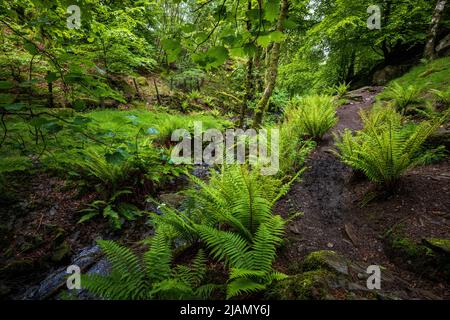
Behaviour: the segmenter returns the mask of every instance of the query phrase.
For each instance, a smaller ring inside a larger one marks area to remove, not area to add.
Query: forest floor
[[[383,267],[382,288],[391,297],[406,299],[450,299],[450,283],[443,281],[438,275],[431,275],[429,266],[405,256],[393,249],[385,234],[390,230],[401,227],[403,237],[415,243],[431,238],[450,238],[450,164],[448,160],[414,169],[403,178],[398,192],[388,197],[380,195],[380,191],[364,178],[356,176],[350,168],[341,162],[333,152],[334,146],[333,134],[345,129],[358,130],[363,127],[358,112],[370,109],[382,87],[366,87],[349,93],[349,102],[338,109],[339,122],[310,155],[305,163],[308,167],[300,181],[292,185],[288,194],[276,204],[274,212],[286,215],[303,211],[303,216],[290,222],[286,229],[286,241],[277,258],[276,267],[287,274],[296,274],[295,266],[301,263],[308,254],[320,250],[332,250],[360,266],[379,265]],[[146,217],[124,226],[120,233],[111,231],[106,221],[93,220],[81,225],[77,224],[80,215],[78,211],[95,198],[95,194],[77,195],[77,188],[63,179],[44,174],[37,174],[31,177],[16,177],[14,186],[11,190],[13,196],[10,202],[1,203],[0,225],[11,231],[2,233],[0,239],[2,246],[0,257],[0,297],[26,298],[23,291],[41,283],[46,292],[33,298],[49,297],[57,288],[59,275],[65,275],[65,268],[80,256],[80,251],[92,250],[95,239],[102,238],[119,240],[123,243],[131,244],[144,238],[152,233],[152,227],[146,223]],[[96,254],[90,263],[95,264],[102,258]],[[43,285],[47,276],[52,277],[58,281],[50,281]],[[56,285],[48,290],[48,283]],[[184,184],[177,182],[178,189]]]
[[[382,273],[382,288],[399,298],[416,299],[450,299],[450,284],[438,278],[429,279],[425,268],[417,274],[417,269],[410,265],[415,262],[393,254],[386,238],[386,233],[396,227],[402,226],[402,235],[414,242],[419,242],[425,238],[447,238],[450,234],[450,165],[448,161],[413,169],[403,178],[398,191],[390,196],[380,196],[381,192],[365,179],[352,173],[352,169],[341,162],[333,152],[334,146],[333,134],[338,133],[347,128],[354,131],[363,128],[358,111],[369,109],[374,102],[375,96],[381,91],[381,87],[366,87],[351,93],[352,101],[338,109],[339,122],[310,155],[306,162],[307,169],[299,182],[293,185],[288,193],[276,206],[274,211],[286,215],[302,211],[303,216],[289,223],[287,227],[287,243],[276,260],[281,270],[289,273],[295,263],[304,259],[309,253],[319,250],[332,250],[350,260],[366,267],[370,265],[379,265],[385,268],[396,280],[384,283]]]

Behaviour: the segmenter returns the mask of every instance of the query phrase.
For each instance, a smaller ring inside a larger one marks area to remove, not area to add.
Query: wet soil
[[[450,299],[450,283],[437,279],[430,280],[425,273],[411,272],[408,263],[401,258],[393,256],[386,246],[386,232],[395,226],[402,225],[403,233],[412,240],[419,242],[425,237],[450,238],[450,162],[446,161],[413,169],[404,176],[398,190],[392,195],[372,199],[373,195],[380,194],[380,190],[363,177],[356,176],[351,168],[342,163],[333,152],[334,148],[333,133],[340,133],[343,129],[358,130],[363,127],[358,112],[369,109],[374,101],[374,97],[383,88],[377,87],[367,87],[352,93],[352,100],[338,109],[339,122],[312,153],[305,164],[309,167],[300,180],[292,186],[288,194],[275,207],[275,212],[285,215],[303,211],[303,216],[289,223],[287,227],[287,242],[277,259],[277,265],[285,272],[292,273],[292,266],[300,262],[311,252],[319,250],[333,250],[347,258],[366,266],[377,265],[385,267],[397,279],[386,288],[400,298],[411,299]]]

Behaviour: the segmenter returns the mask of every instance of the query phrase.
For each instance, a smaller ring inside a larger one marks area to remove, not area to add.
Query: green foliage
[[[122,190],[115,193],[106,201],[100,200],[96,200],[89,204],[87,208],[79,211],[84,214],[77,223],[81,223],[89,220],[99,215],[101,215],[105,218],[109,220],[112,226],[116,229],[120,229],[123,223],[123,219],[130,221],[134,220],[138,217],[142,215],[142,213],[138,208],[131,204],[124,202],[118,202],[121,196],[133,193],[129,190]]]
[[[450,105],[450,89],[443,91],[435,89],[431,89],[430,92],[435,95],[436,98],[438,102],[442,103],[445,106],[449,107]]]
[[[338,97],[336,98],[341,98],[345,96],[345,95],[348,91],[350,87],[351,83],[342,82],[334,86],[329,89],[329,94]]]
[[[385,91],[381,94],[379,98],[382,99],[392,100],[391,102],[398,112],[404,114],[409,111],[408,106],[409,107],[420,102],[420,97],[422,89],[413,85],[403,86],[397,82],[392,82]]]
[[[98,243],[102,249],[111,265],[111,273],[105,276],[94,274],[88,274],[82,275],[82,287],[101,298],[116,300],[124,300],[135,299],[139,300],[158,299],[207,299],[219,286],[211,284],[203,284],[207,271],[205,254],[200,250],[190,266],[178,265],[172,269],[172,254],[169,242],[163,234],[157,233],[151,241],[151,247],[141,258],[129,249],[111,241],[100,240]]]
[[[272,214],[272,208],[276,201],[288,191],[288,185],[282,185],[281,180],[266,176],[261,176],[256,169],[251,171],[244,166],[235,165],[223,167],[220,173],[212,171],[210,181],[206,183],[195,177],[191,177],[198,187],[189,192],[191,198],[195,204],[194,213],[178,212],[172,209],[165,210],[162,216],[154,216],[156,225],[175,237],[182,237],[188,240],[197,238],[206,243],[213,257],[224,262],[230,269],[230,276],[227,288],[227,298],[242,294],[255,292],[263,289],[273,281],[284,278],[284,275],[273,270],[272,265],[276,255],[276,248],[281,244],[285,221],[279,216]]]
[[[333,98],[329,96],[312,95],[291,101],[291,104],[286,108],[285,113],[287,121],[298,124],[298,131],[297,135],[301,135],[318,140],[322,138],[325,133],[337,123],[336,108],[336,104]]]
[[[421,148],[426,140],[437,128],[440,124],[442,120],[431,122],[425,121],[413,127],[403,125],[401,115],[390,109],[386,108],[382,108],[373,111],[369,114],[365,113],[361,114],[364,124],[364,129],[358,132],[353,136],[350,130],[346,130],[340,138],[337,138],[337,144],[342,160],[355,169],[363,172],[370,180],[383,185],[388,189],[392,189],[396,184],[399,178],[409,169],[415,166],[426,162],[429,155],[423,153]]]

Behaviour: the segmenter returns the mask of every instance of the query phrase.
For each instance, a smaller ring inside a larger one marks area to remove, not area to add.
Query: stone
[[[184,200],[186,200],[186,197],[187,196],[176,193],[167,193],[159,195],[159,198],[161,202],[166,204],[173,208],[179,208]]]
[[[409,66],[401,66],[403,65],[396,66],[388,65],[382,69],[375,72],[372,80],[373,84],[378,85],[385,85],[390,81],[400,76],[405,72],[407,71],[408,67]]]
[[[435,49],[439,56],[443,56],[450,55],[450,34],[449,34],[441,40],[436,47],[436,49]]]
[[[323,268],[332,271],[336,272],[340,274],[348,275],[348,265],[347,260],[343,257],[337,254],[336,252],[327,250],[321,250],[323,251],[318,251],[310,253],[305,260],[304,266],[306,270],[311,270]]]

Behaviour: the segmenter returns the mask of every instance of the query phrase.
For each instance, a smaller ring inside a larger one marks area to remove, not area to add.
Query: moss
[[[333,251],[329,250],[323,250],[310,253],[306,258],[303,264],[303,271],[309,271],[322,269],[330,271],[336,274],[348,274],[348,263],[346,259],[342,256]]]
[[[450,251],[450,239],[446,239],[430,238],[432,239],[428,239],[428,242],[435,246],[443,248],[445,248]]]
[[[307,300],[314,299],[318,300],[326,298],[328,284],[334,277],[334,275],[326,270],[320,269],[321,270],[310,271],[299,274],[278,282],[267,291],[267,298],[281,300]]]
[[[70,254],[71,250],[70,246],[69,245],[65,240],[63,243],[56,248],[51,257],[51,260],[54,262],[59,262],[61,261]]]
[[[387,238],[390,243],[392,249],[399,252],[400,254],[405,256],[409,259],[419,259],[425,256],[433,256],[432,250],[423,245],[412,240],[405,235],[404,225],[398,225],[397,227],[387,232]]]
[[[432,250],[429,249],[420,244],[416,243],[413,241],[407,238],[395,238],[392,242],[392,247],[393,249],[402,250],[409,258],[413,258],[420,257],[424,255],[433,255]]]

